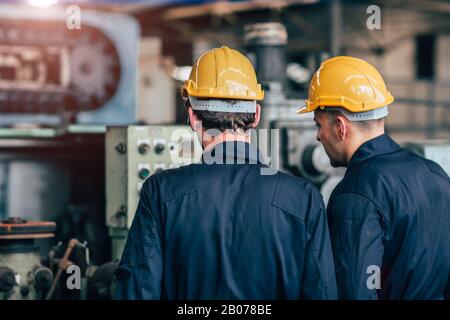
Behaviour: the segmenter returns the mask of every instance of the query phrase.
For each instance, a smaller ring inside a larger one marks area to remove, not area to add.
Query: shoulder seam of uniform
[[[371,199],[371,198],[364,194],[359,192],[341,192],[334,197],[333,201],[333,205],[337,197],[346,194],[350,194],[357,195],[364,198],[374,205],[376,210],[379,212],[379,215],[382,219],[382,225],[384,230],[387,223],[389,223],[389,218],[377,203]],[[330,206],[331,211],[332,213],[332,209]]]
[[[291,210],[276,203],[275,202],[278,189],[280,182],[281,176],[279,173],[278,176],[277,183],[275,188],[273,197],[271,203],[271,205],[282,210],[300,221],[304,223],[305,219],[303,219],[297,215]]]
[[[157,189],[149,195],[151,197],[157,196],[162,203],[184,196],[190,193],[197,192],[192,182],[192,178],[190,174],[190,170],[189,166],[185,166],[185,170],[181,171],[181,175],[187,175],[187,178],[184,184],[189,185],[183,191],[170,195],[164,194],[161,192],[160,185],[161,177],[163,182],[167,178],[163,176],[169,172],[163,172],[160,179],[159,174],[155,175],[151,175],[149,178],[144,181],[143,190],[147,184],[149,189],[153,183]],[[157,195],[154,193],[157,192]],[[181,168],[176,168],[179,169]]]
[[[368,161],[372,160],[377,157],[382,156],[388,155],[399,151],[404,149],[400,147],[398,149],[392,150],[388,152],[380,153],[372,155],[366,158],[356,162],[352,167],[353,168],[357,167],[363,164],[367,164],[368,162]]]
[[[365,194],[360,192],[350,191],[342,191],[333,197],[333,202],[334,202],[336,198],[342,195],[347,194],[352,194],[360,196],[364,198],[373,204],[376,208],[377,209],[381,212],[382,212],[381,207],[374,201],[368,196]]]
[[[424,163],[428,163],[431,165],[426,165],[426,167],[432,174],[445,181],[450,182],[450,178],[449,177],[441,166],[437,163],[431,160],[425,158],[423,159],[428,160]],[[443,173],[444,175],[441,174]]]
[[[163,200],[163,203],[166,203],[183,197],[190,194],[197,192],[196,190],[192,190],[188,191],[181,193],[178,194],[169,198]]]
[[[165,203],[181,198],[189,194],[194,193],[197,191],[194,186],[192,182],[193,180],[193,178],[191,174],[191,168],[188,164],[188,166],[185,166],[185,173],[188,177],[187,182],[189,185],[189,190],[184,191],[171,196],[164,199],[162,200],[164,204]]]

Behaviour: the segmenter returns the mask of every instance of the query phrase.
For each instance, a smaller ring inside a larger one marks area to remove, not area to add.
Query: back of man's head
[[[244,132],[256,125],[259,119],[259,106],[256,101],[264,99],[264,93],[257,81],[256,74],[251,62],[242,54],[235,50],[225,47],[213,49],[202,54],[193,67],[189,78],[182,87],[181,93],[186,102],[191,119],[198,120],[205,130],[214,129],[219,132],[230,130]]]
[[[387,88],[383,78],[376,68],[367,61],[355,57],[345,56],[336,56],[321,63],[320,67],[315,73],[311,81],[307,98],[304,106],[298,110],[299,114],[310,112],[316,113],[314,119],[318,128],[317,138],[323,145],[334,166],[344,166],[348,164],[353,154],[363,143],[384,133],[384,119],[388,114],[388,106],[395,100]]]
[[[369,134],[374,131],[379,131],[381,128],[384,129],[385,121],[387,115],[380,115],[381,117],[373,119],[369,118],[366,120],[362,120],[360,119],[356,120],[355,114],[350,114],[341,108],[336,108],[332,110],[328,109],[322,110],[318,109],[317,112],[326,114],[330,122],[333,123],[337,121],[339,117],[345,120],[348,126],[351,126],[355,131],[359,131],[362,135]]]
[[[254,126],[255,120],[255,113],[247,112],[235,113],[237,112],[219,112],[204,110],[193,110],[193,112],[197,118],[201,121],[203,129],[206,130],[215,129],[219,132],[223,132],[226,130],[230,130],[244,132],[250,129]],[[239,100],[230,100],[226,103],[235,104],[239,103]],[[187,104],[188,108],[192,106]]]

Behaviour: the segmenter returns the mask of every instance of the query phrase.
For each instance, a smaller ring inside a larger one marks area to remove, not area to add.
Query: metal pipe
[[[267,23],[258,23],[245,26],[245,33],[244,40],[247,50],[247,55],[254,65],[259,81],[266,85],[272,82],[280,82],[284,84],[286,80],[286,59],[285,54],[288,34],[285,27],[281,23],[269,22]]]
[[[330,5],[330,22],[331,20],[330,29],[330,50],[332,56],[337,56],[342,54],[342,40],[343,30],[342,9],[341,0],[331,0]]]
[[[63,271],[70,265],[69,259],[70,255],[71,254],[74,247],[78,244],[78,240],[76,239],[71,239],[68,244],[67,248],[63,257],[60,261],[58,270],[53,282],[47,294],[46,299],[46,300],[50,300],[55,290],[57,284],[61,276]]]

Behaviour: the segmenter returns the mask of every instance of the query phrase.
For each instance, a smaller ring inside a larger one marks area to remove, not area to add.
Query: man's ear
[[[338,136],[341,141],[342,141],[346,138],[347,138],[349,131],[349,126],[347,122],[348,120],[342,115],[338,115],[336,116],[337,134]]]
[[[190,126],[193,131],[197,131],[197,130],[201,128],[201,124],[198,118],[193,111],[192,107],[188,107],[187,110],[188,111],[189,123]],[[200,128],[199,127],[200,125]]]
[[[252,128],[254,128],[259,124],[261,113],[261,107],[258,103],[256,106],[255,120],[252,124]]]

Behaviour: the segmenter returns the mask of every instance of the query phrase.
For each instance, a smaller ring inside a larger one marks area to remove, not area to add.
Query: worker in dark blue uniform
[[[449,296],[450,282],[450,179],[439,165],[403,149],[384,133],[384,120],[388,113],[388,106],[393,100],[377,70],[364,60],[350,57],[335,57],[324,62],[316,73],[312,80],[306,107],[298,112],[314,111],[318,129],[317,138],[323,145],[333,166],[348,167],[345,176],[332,193],[327,208],[337,277],[338,293],[340,299],[442,299]]]
[[[140,200],[116,276],[118,280],[116,298],[125,299],[336,299],[337,295],[333,260],[324,204],[321,195],[313,185],[301,179],[271,170],[265,165],[259,151],[250,144],[249,129],[258,125],[260,108],[256,101],[263,99],[263,92],[257,82],[255,72],[248,59],[235,50],[223,47],[206,52],[199,58],[182,90],[192,127],[201,139],[204,151],[201,162],[152,175],[143,185]]]

